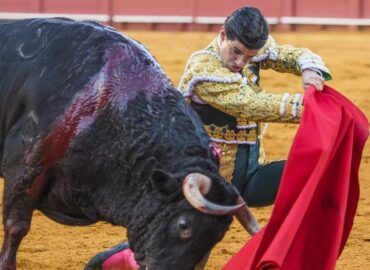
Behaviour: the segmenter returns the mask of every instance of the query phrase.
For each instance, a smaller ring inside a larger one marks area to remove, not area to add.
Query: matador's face
[[[220,54],[223,65],[227,68],[232,72],[240,72],[246,64],[248,64],[251,58],[257,55],[259,50],[257,49],[250,49],[246,47],[240,42],[237,39],[233,40],[228,39],[225,32],[223,27],[220,32],[219,40]]]

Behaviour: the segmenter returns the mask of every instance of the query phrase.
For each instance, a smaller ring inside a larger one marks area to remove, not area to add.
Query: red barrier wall
[[[38,0],[33,1],[23,0],[0,0],[0,11],[13,12],[39,12],[40,10],[40,4]]]
[[[318,27],[338,25],[357,29],[370,28],[370,0],[364,0],[234,0],[104,0],[0,0],[0,19],[21,18],[29,13],[36,14],[58,14],[69,15],[73,18],[87,19],[91,14],[92,19],[113,23],[115,27],[150,29],[164,29],[168,28],[176,30],[210,30],[217,29],[227,15],[237,8],[248,5],[258,7],[268,19],[271,26],[276,29],[287,30],[297,29],[304,24]]]
[[[13,12],[46,13],[63,13],[70,14],[68,13],[91,14],[106,14],[108,11],[108,4],[109,0],[0,0],[0,11],[5,12]]]
[[[235,0],[231,1],[219,0],[197,0],[195,6],[196,4],[196,16],[227,16],[235,10],[240,7],[247,6],[253,6],[258,8],[262,11],[265,16],[270,16],[275,17],[279,16],[281,0],[253,0],[245,1]]]
[[[194,6],[193,8],[194,1],[184,1],[162,0],[155,0],[150,1],[146,0],[113,0],[114,13],[118,15],[138,15],[171,16],[191,16],[193,13]]]
[[[108,0],[38,0],[44,3],[41,3],[41,8],[43,8],[43,12],[48,13],[65,13],[94,14],[104,14],[108,13]]]
[[[309,17],[318,17],[345,18],[357,18],[359,14],[356,6],[359,1],[355,0],[337,0],[333,1],[317,0],[312,0],[308,1],[296,1],[295,5],[295,9],[294,16]]]
[[[360,12],[361,17],[364,18],[370,18],[370,1],[363,1]]]

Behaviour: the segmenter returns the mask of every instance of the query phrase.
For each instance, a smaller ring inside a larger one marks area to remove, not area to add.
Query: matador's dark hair
[[[267,41],[269,34],[269,30],[267,22],[261,13],[257,8],[251,7],[242,7],[233,12],[230,16],[228,16],[224,24],[226,35],[229,40],[233,40],[237,39],[239,41],[249,49],[261,49]]]

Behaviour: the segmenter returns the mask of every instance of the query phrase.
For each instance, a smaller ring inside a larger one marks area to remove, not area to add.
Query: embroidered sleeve
[[[307,69],[311,69],[318,70],[322,73],[325,80],[330,80],[331,76],[330,72],[323,61],[322,61],[321,57],[316,54],[305,48],[296,48],[290,45],[281,45],[277,44],[271,36],[270,36],[264,47],[260,51],[258,55],[252,58],[252,62],[261,62],[261,69],[273,69],[279,72],[286,72],[298,75],[301,75],[303,70]]]
[[[254,83],[247,77],[243,77],[238,73],[232,73],[226,68],[224,68],[218,58],[208,52],[204,51],[193,54],[186,66],[184,74],[180,81],[179,89],[185,97],[199,103],[207,103],[217,109],[235,117],[247,119],[250,121],[275,122],[299,122],[303,109],[303,99],[301,95],[279,94],[267,93]]]
[[[283,94],[278,94],[268,93],[261,91],[257,93],[250,88],[249,86],[236,83],[227,83],[201,82],[196,85],[195,89],[195,93],[199,98],[215,108],[238,118],[244,118],[252,121],[271,122],[299,122],[303,109],[303,97],[299,94],[291,95],[287,93]]]
[[[189,97],[193,95],[194,89],[197,84],[201,82],[207,81],[211,81],[219,83],[231,83],[241,81],[242,76],[238,73],[231,73],[227,68],[223,67],[217,55],[212,52],[208,51],[194,53],[186,65],[184,74],[180,80],[179,87],[178,87],[185,97]]]

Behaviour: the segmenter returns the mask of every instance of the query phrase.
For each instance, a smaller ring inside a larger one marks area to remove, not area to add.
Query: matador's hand
[[[314,85],[318,91],[322,91],[325,82],[323,77],[317,71],[309,69],[307,69],[302,72],[302,81],[304,90],[306,90],[310,85]]]

